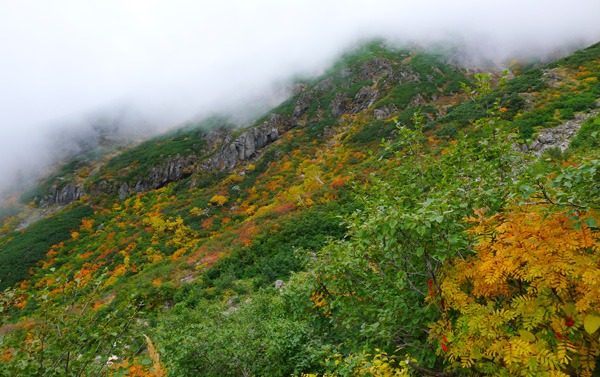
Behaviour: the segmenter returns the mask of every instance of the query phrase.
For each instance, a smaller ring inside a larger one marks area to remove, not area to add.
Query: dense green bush
[[[219,259],[205,274],[206,286],[216,286],[227,287],[232,281],[240,279],[255,279],[255,286],[268,286],[276,280],[288,277],[291,272],[298,271],[302,266],[302,261],[293,250],[299,249],[316,250],[322,247],[329,238],[341,238],[346,230],[339,217],[356,207],[355,203],[341,201],[337,203],[333,202],[321,206],[317,206],[288,218],[279,220],[279,228],[277,232],[264,234],[258,237],[250,247],[236,250],[230,255]]]
[[[29,270],[45,257],[51,246],[71,237],[71,230],[78,230],[82,218],[92,214],[92,208],[85,206],[79,206],[72,209],[66,209],[51,217],[37,222],[28,227],[25,231],[10,233],[0,240],[0,290],[13,285],[29,277]]]
[[[582,151],[598,149],[600,148],[600,117],[593,117],[584,122],[576,136],[573,139],[571,143],[571,148],[575,150],[582,150]]]

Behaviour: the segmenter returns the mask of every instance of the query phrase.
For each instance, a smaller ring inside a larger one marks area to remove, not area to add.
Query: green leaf
[[[589,226],[587,227],[593,228],[597,227],[596,220],[590,217],[585,220],[585,223]]]
[[[519,330],[520,337],[523,341],[528,342],[535,342],[536,340],[536,338],[534,334],[526,330],[520,329],[522,330]]]
[[[590,334],[592,334],[597,331],[600,326],[600,317],[599,317],[592,315],[587,315],[584,319],[584,329]]]

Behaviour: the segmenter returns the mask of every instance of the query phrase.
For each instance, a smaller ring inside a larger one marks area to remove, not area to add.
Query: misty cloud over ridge
[[[385,38],[395,43],[462,43],[470,54],[499,62],[512,57],[544,57],[558,49],[582,47],[600,40],[600,1],[510,0],[499,2],[426,0],[422,1],[382,0],[365,1],[311,0],[292,2],[269,0],[180,1],[136,0],[107,0],[92,3],[74,0],[36,1],[0,0],[0,190],[12,183],[18,170],[23,176],[53,159],[44,140],[61,140],[55,133],[64,126],[90,127],[88,114],[124,106],[135,113],[134,119],[149,129],[165,129],[204,113],[247,107],[260,109],[281,99],[280,84],[294,76],[318,74],[339,55],[361,41],[376,37]]]

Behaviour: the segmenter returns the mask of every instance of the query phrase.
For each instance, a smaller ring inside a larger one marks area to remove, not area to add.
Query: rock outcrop
[[[183,156],[177,155],[174,157],[170,158],[164,163],[158,166],[151,168],[150,172],[147,176],[140,179],[134,186],[134,191],[137,193],[143,192],[162,187],[171,182],[179,181],[193,173],[193,167],[197,160],[197,156],[193,155],[189,156]]]
[[[246,130],[233,140],[231,135],[225,139],[220,149],[210,158],[201,165],[203,170],[209,170],[218,169],[222,170],[231,169],[240,161],[246,161],[256,156],[261,149],[279,138],[279,127],[284,128],[283,123],[283,117],[277,114],[273,116],[261,126]]]
[[[205,142],[203,150],[195,150],[193,155],[182,155],[168,156],[158,165],[145,168],[143,173],[119,179],[108,178],[89,182],[85,186],[91,196],[105,194],[116,195],[122,200],[133,194],[141,193],[162,187],[171,182],[179,181],[196,172],[215,170],[227,170],[232,169],[241,162],[252,160],[260,154],[261,150],[278,139],[284,133],[304,122],[318,122],[328,111],[335,119],[345,114],[356,114],[369,108],[385,93],[375,84],[380,80],[390,80],[404,82],[416,82],[420,80],[419,75],[412,72],[411,68],[384,58],[373,58],[353,68],[348,67],[338,71],[334,77],[327,77],[311,87],[305,83],[296,84],[293,89],[293,107],[289,114],[273,114],[260,125],[240,131],[221,129],[207,131],[201,136]],[[63,185],[60,189],[54,186],[51,192],[39,202],[40,206],[64,205],[79,199],[85,194],[83,184],[69,184]],[[314,101],[332,92],[336,92],[328,108],[319,109],[310,120],[305,117]],[[337,84],[335,77],[344,78],[354,76],[354,82],[369,81],[374,85],[366,85],[360,88],[356,94],[348,95],[349,83]],[[378,118],[384,118],[399,110],[393,106],[375,110]]]
[[[566,150],[569,146],[572,138],[578,132],[582,125],[587,119],[600,113],[600,110],[596,109],[588,113],[580,113],[576,115],[574,119],[569,120],[558,126],[552,128],[548,128],[540,130],[535,139],[529,144],[515,144],[514,148],[523,153],[529,153],[536,156],[540,156],[549,149],[553,148],[557,148],[562,152]]]
[[[355,114],[367,109],[373,105],[378,98],[379,91],[369,86],[363,86],[355,96],[354,99],[352,108],[350,109],[350,113]]]
[[[85,195],[85,192],[82,184],[67,183],[59,189],[56,184],[51,187],[50,193],[39,201],[41,207],[47,207],[53,205],[65,205],[77,200],[78,200]]]

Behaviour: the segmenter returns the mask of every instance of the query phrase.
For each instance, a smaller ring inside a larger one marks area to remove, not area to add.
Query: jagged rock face
[[[315,85],[314,90],[319,91],[326,91],[334,89],[335,86],[332,78],[327,78],[323,80],[322,80]]]
[[[331,113],[334,117],[338,117],[344,114],[356,114],[368,108],[374,104],[378,98],[379,91],[369,86],[363,86],[351,101],[350,101],[344,92],[337,92],[334,98],[330,104]]]
[[[40,206],[45,207],[52,205],[65,205],[77,200],[86,195],[82,184],[74,184],[70,183],[65,185],[58,189],[56,185],[53,185],[49,194],[44,198],[40,199]]]
[[[118,193],[118,196],[120,200],[124,200],[127,196],[129,192],[129,185],[126,183],[124,183],[120,185]]]
[[[387,59],[383,58],[374,58],[363,63],[359,70],[359,80],[372,80],[377,77],[393,74],[392,62]]]
[[[191,171],[187,169],[195,163],[198,158],[194,155],[184,157],[177,155],[177,156],[159,167],[152,168],[150,176],[152,186],[156,188],[161,187],[170,182],[178,181],[191,174]]]
[[[420,77],[421,76],[417,73],[412,72],[410,69],[406,69],[401,71],[397,74],[397,79],[400,84],[413,82],[414,83],[418,83],[421,81]]]
[[[356,95],[354,99],[354,105],[349,112],[354,113],[358,113],[368,108],[374,104],[378,97],[379,91],[369,86],[363,86]]]
[[[230,137],[225,140],[220,150],[212,157],[202,164],[202,168],[206,170],[221,169],[220,170],[231,169],[240,161],[246,161],[256,156],[260,149],[273,142],[279,138],[279,130],[276,125],[283,126],[283,117],[280,115],[274,115],[261,126],[247,130],[232,141]]]
[[[348,100],[346,96],[343,92],[337,92],[334,98],[330,104],[331,113],[334,117],[338,117],[347,112],[347,104]]]
[[[387,107],[386,107],[375,109],[373,110],[373,114],[376,119],[378,120],[387,118],[391,116],[391,114],[396,113],[398,110],[395,106],[391,109]]]
[[[427,102],[426,101],[424,97],[419,93],[414,97],[413,97],[410,103],[410,106],[418,106],[423,104]]]
[[[299,118],[307,112],[309,108],[310,104],[312,100],[312,95],[309,93],[303,93],[299,95],[299,96],[294,109],[293,116],[295,118]]]
[[[141,179],[134,185],[133,190],[136,193],[144,192],[162,187],[169,183],[181,180],[190,175],[193,171],[193,167],[197,160],[197,155],[183,156],[177,155],[171,158],[166,162],[158,166],[152,168],[147,176]],[[119,191],[119,197],[126,197],[130,192],[129,186],[125,183],[120,186]]]
[[[259,126],[244,130],[237,136],[229,130],[222,129],[206,132],[203,136],[206,143],[206,154],[213,153],[208,159],[196,155],[182,156],[178,155],[169,157],[167,161],[151,168],[141,177],[131,178],[127,181],[109,179],[103,180],[87,187],[90,195],[115,194],[122,200],[135,193],[141,193],[162,187],[169,183],[181,180],[195,172],[203,171],[232,169],[239,163],[256,158],[261,150],[278,139],[280,135],[297,126],[308,111],[313,100],[324,92],[336,90],[334,81],[331,77],[320,81],[311,89],[304,83],[296,85],[293,89],[295,99],[293,112],[289,115],[274,114]],[[356,69],[346,68],[337,73],[337,77],[349,77],[357,73],[357,80],[369,80],[375,82],[380,78],[404,81],[419,81],[418,75],[412,73],[409,67],[401,66],[400,72],[396,63],[384,58],[375,58],[365,62]],[[344,114],[354,114],[366,110],[378,100],[381,94],[374,86],[364,86],[352,98],[343,90],[336,92],[329,110],[336,119]],[[57,204],[67,204],[84,196],[83,186],[68,184],[60,190],[54,189],[45,200],[40,201],[41,207]],[[396,107],[375,110],[378,118],[384,118],[397,111]],[[341,85],[347,89],[348,84]]]
[[[119,182],[112,180],[103,180],[91,187],[90,192],[94,195],[118,193],[119,200],[123,200],[133,193],[137,194],[162,187],[171,182],[177,182],[199,170],[230,169],[234,168],[239,161],[246,161],[256,156],[261,149],[279,138],[279,129],[290,129],[294,124],[281,115],[274,115],[260,126],[246,130],[233,141],[230,131],[212,131],[205,135],[208,145],[214,148],[221,146],[216,153],[202,164],[198,164],[199,157],[195,155],[183,156],[178,155],[170,157],[167,161],[150,169],[149,173],[133,182]],[[63,205],[79,199],[84,195],[83,186],[69,184],[64,186],[61,190],[57,190],[56,185],[48,196],[39,202],[40,206],[45,207],[57,204]]]

